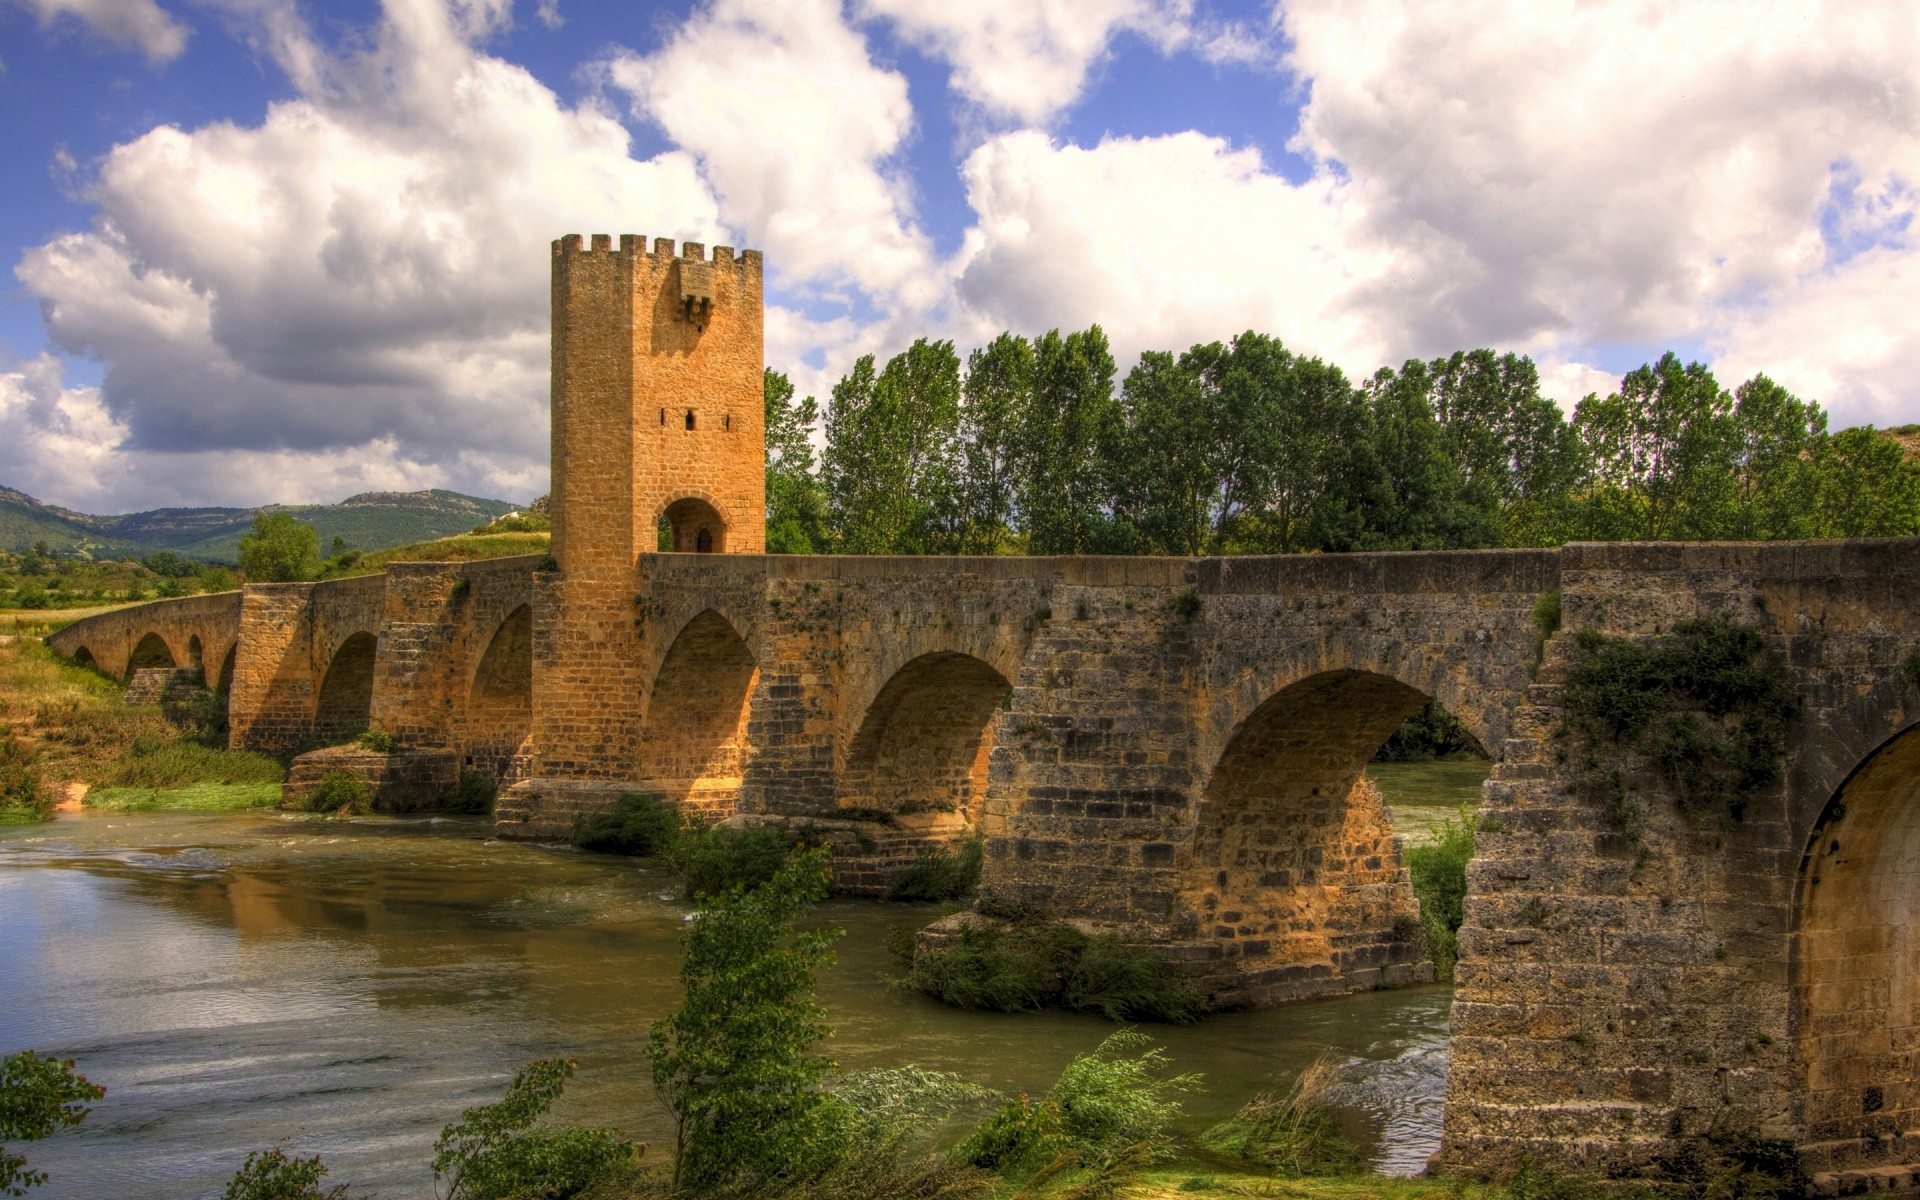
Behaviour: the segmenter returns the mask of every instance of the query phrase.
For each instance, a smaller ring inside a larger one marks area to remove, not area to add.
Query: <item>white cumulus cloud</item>
[[[68,19],[76,21],[107,41],[140,50],[152,63],[168,63],[184,50],[189,34],[186,26],[152,0],[11,0],[16,4],[33,12],[42,28],[56,27]]]

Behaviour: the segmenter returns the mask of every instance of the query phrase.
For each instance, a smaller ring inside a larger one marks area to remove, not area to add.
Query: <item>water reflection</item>
[[[299,1153],[321,1153],[358,1194],[429,1196],[427,1161],[438,1128],[465,1107],[495,1098],[515,1067],[540,1054],[569,1053],[582,1067],[559,1115],[613,1125],[654,1143],[668,1136],[641,1057],[647,1023],[674,1005],[685,905],[674,898],[672,878],[629,862],[488,840],[479,822],[375,820],[337,825],[284,816],[89,815],[0,834],[0,962],[7,964],[10,1001],[0,1012],[0,1052],[29,1047],[74,1057],[110,1094],[84,1126],[35,1147],[31,1159],[54,1177],[43,1197],[215,1195],[247,1151],[287,1139]],[[1445,1065],[1446,992],[1422,989],[1214,1019],[1192,1029],[1155,1029],[1180,1069],[1202,1071],[1208,1088],[1188,1103],[1195,1126],[1214,1120],[1330,1047],[1349,1061],[1342,1093],[1361,1128],[1381,1132],[1385,1167],[1416,1171],[1436,1144]],[[820,919],[848,929],[820,993],[836,1031],[830,1050],[846,1068],[907,1062],[954,1071],[1007,1091],[1043,1091],[1070,1057],[1093,1046],[1113,1027],[1085,1016],[964,1014],[881,982],[896,966],[883,946],[888,927],[926,921],[928,913],[863,902],[830,902]]]

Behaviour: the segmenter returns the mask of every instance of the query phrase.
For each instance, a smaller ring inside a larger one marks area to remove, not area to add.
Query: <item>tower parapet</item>
[[[552,243],[552,416],[553,554],[564,572],[598,575],[630,571],[640,554],[656,551],[758,553],[764,550],[763,297],[761,252],[687,242],[641,237],[575,234]]]

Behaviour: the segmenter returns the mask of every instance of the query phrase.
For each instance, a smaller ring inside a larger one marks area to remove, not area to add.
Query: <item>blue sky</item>
[[[1258,328],[1363,377],[1382,364],[1483,345],[1534,355],[1553,395],[1567,404],[1669,348],[1711,363],[1729,386],[1762,370],[1829,407],[1837,424],[1920,421],[1920,340],[1909,311],[1920,282],[1911,226],[1920,167],[1920,18],[1909,3],[1661,5],[1635,0],[1466,0],[1439,7],[1310,0],[1275,5],[1194,0],[718,0],[651,6],[573,0],[0,0],[0,236],[11,274],[0,300],[0,483],[91,512],[186,504],[338,499],[357,490],[438,486],[523,500],[546,488],[545,244],[563,232],[636,232],[763,248],[770,268],[767,360],[821,395],[859,353],[891,354],[922,334],[973,346],[1000,332],[1102,324],[1122,359]]]

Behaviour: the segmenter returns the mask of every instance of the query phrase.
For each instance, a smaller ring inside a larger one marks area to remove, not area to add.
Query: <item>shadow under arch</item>
[[[88,647],[83,645],[76,648],[71,660],[78,665],[90,668],[97,671],[101,670],[94,656]]]
[[[956,815],[965,826],[977,826],[985,796],[995,717],[1012,686],[1003,674],[984,660],[956,651],[938,651],[916,657],[899,668],[875,696],[850,742],[840,774],[837,798],[838,807],[875,809],[899,816],[920,813]]]
[[[747,725],[751,698],[759,677],[758,663],[746,641],[727,619],[711,608],[692,617],[672,641],[655,676],[640,740],[640,775],[649,791],[707,820],[731,816],[741,788],[747,750]]]
[[[157,632],[149,632],[139,640],[129,658],[125,677],[130,681],[134,672],[142,669],[157,668],[173,669],[178,666],[171,649]]]
[[[1836,1144],[1849,1165],[1873,1166],[1909,1161],[1915,1147],[1899,1135],[1920,1126],[1920,1063],[1912,1049],[1920,1040],[1920,724],[1894,735],[1865,758],[1839,786],[1810,835],[1800,866],[1791,943],[1796,1086],[1801,1141]]]
[[[1418,906],[1379,792],[1365,776],[1366,764],[1403,722],[1429,702],[1426,693],[1390,677],[1356,669],[1325,671],[1290,684],[1261,704],[1234,729],[1202,792],[1179,890],[1183,927],[1223,964],[1215,998],[1220,1005],[1264,1004],[1431,979]]]
[[[469,750],[475,767],[501,775],[519,750],[532,728],[532,606],[521,604],[503,619],[486,646],[471,680],[466,705]]]
[[[362,631],[348,637],[332,657],[319,692],[313,727],[315,736],[327,744],[342,742],[366,730],[370,722],[377,640],[373,634]]]
[[[204,652],[202,642],[198,634],[193,634],[189,640],[186,666],[191,669],[204,672]]]
[[[683,497],[667,505],[659,519],[660,535],[659,550],[683,553],[725,553],[727,540],[726,524],[717,509],[706,500],[696,497]]]
[[[231,695],[237,663],[238,642],[230,647],[223,659],[214,689],[223,694]]]

